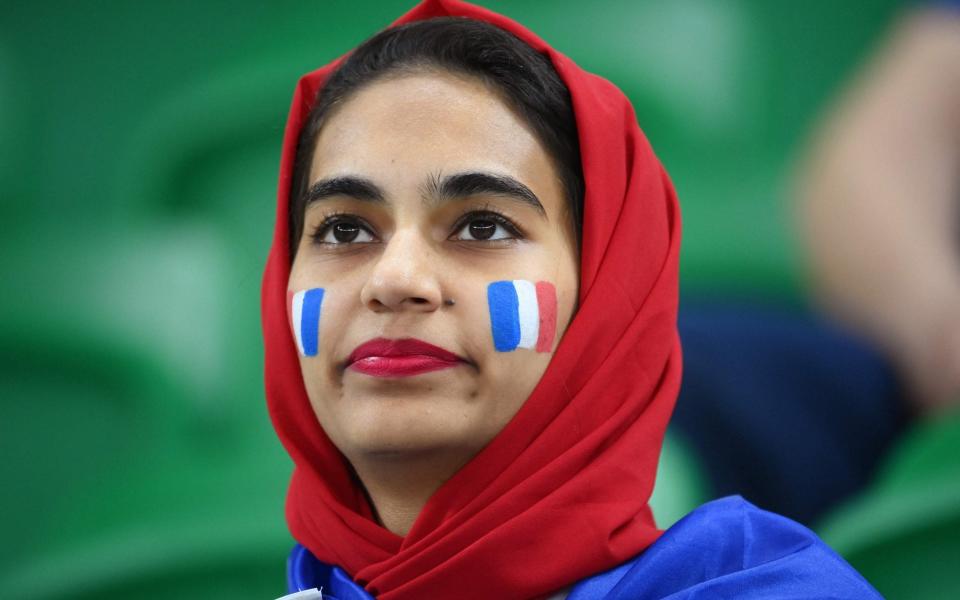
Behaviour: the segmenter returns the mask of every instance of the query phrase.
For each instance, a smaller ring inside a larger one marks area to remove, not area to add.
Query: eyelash
[[[491,244],[499,242],[520,240],[526,238],[519,227],[508,217],[499,211],[490,207],[479,210],[471,210],[462,215],[455,223],[450,237],[462,230],[473,220],[487,219],[501,226],[512,236],[512,240],[473,240],[473,242],[486,242]],[[350,222],[364,229],[373,236],[373,228],[362,219],[352,214],[343,212],[329,214],[315,229],[310,236],[315,244],[327,246],[349,246],[357,242],[338,243],[322,242],[324,238],[333,226],[341,222]]]
[[[341,222],[351,222],[366,230],[372,234],[372,228],[362,219],[349,213],[343,212],[336,212],[328,215],[323,220],[314,230],[311,235],[313,242],[318,245],[331,246],[337,246],[339,245],[346,246],[351,244],[334,244],[322,241],[331,228],[335,225]]]
[[[512,236],[514,240],[524,239],[524,234],[514,222],[504,214],[490,207],[486,207],[483,209],[470,211],[461,216],[455,223],[451,236],[463,229],[473,220],[488,219],[501,226]],[[502,242],[506,240],[492,240],[488,243]]]

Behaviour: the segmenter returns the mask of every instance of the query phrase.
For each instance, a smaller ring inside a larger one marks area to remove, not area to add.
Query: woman
[[[816,596],[875,597],[869,585],[801,526],[732,498],[704,506],[661,536],[648,507],[662,438],[679,386],[681,360],[676,328],[679,215],[673,188],[638,127],[631,106],[613,85],[583,71],[519,25],[486,10],[453,0],[427,0],[342,60],[304,77],[297,88],[284,141],[276,229],[263,286],[267,399],[274,426],[296,465],[286,504],[289,527],[299,544],[289,558],[289,591],[322,589],[323,598],[643,598],[685,593]]]

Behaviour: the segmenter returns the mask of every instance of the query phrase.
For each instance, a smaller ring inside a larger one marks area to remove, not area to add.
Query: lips
[[[420,340],[409,338],[392,340],[383,338],[377,338],[360,345],[352,352],[347,361],[347,368],[368,375],[378,377],[405,377],[458,366],[466,362],[463,358],[444,349]]]

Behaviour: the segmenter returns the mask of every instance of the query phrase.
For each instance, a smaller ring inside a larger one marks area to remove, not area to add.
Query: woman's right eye
[[[353,243],[363,243],[375,241],[375,239],[368,229],[355,220],[349,219],[338,219],[326,223],[320,226],[314,236],[315,241],[319,243],[335,245]]]

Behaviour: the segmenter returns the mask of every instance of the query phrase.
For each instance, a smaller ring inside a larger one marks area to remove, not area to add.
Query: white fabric
[[[316,588],[297,592],[280,597],[276,600],[323,600],[322,592]]]

